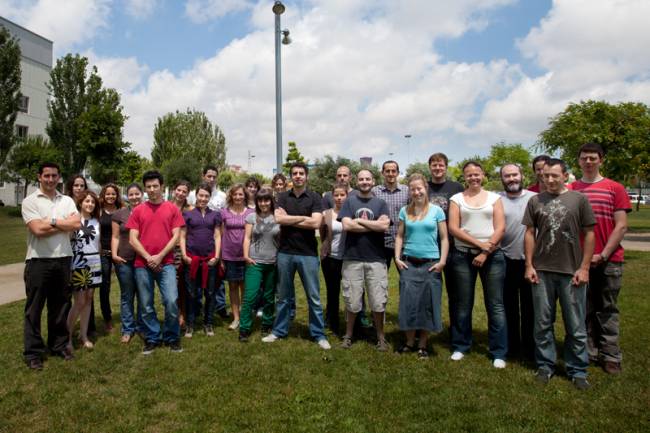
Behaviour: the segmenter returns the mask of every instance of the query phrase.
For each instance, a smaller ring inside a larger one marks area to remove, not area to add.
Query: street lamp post
[[[281,25],[280,15],[285,12],[285,7],[281,1],[275,1],[272,10],[275,16],[275,75],[276,97],[276,172],[281,174],[282,166],[282,111],[281,66],[281,43],[286,45],[290,43],[289,30],[281,30],[280,23]],[[281,34],[283,37],[281,40]]]
[[[413,136],[410,134],[405,134],[404,136],[406,140],[407,148],[407,169],[410,164],[410,138]]]

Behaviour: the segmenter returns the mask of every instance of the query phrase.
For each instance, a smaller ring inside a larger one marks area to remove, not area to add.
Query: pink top
[[[222,222],[221,253],[222,260],[235,261],[243,261],[243,243],[245,232],[245,220],[247,215],[255,212],[255,209],[245,208],[241,214],[234,213],[228,208],[220,209]]]

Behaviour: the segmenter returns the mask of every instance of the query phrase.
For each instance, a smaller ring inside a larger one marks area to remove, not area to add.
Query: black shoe
[[[535,374],[535,378],[536,382],[543,385],[547,385],[549,382],[551,378],[552,374],[547,371],[547,370],[540,368],[539,368]]]
[[[229,315],[226,309],[227,308],[218,309],[216,313],[223,319],[228,319],[229,317]]]
[[[272,326],[262,326],[260,330],[261,334],[263,335],[267,335],[271,333],[272,331]]]
[[[583,377],[574,377],[573,379],[572,377],[572,382],[575,388],[582,391],[584,390],[588,390],[591,386],[587,379]]]
[[[239,335],[239,342],[244,343],[248,342],[249,336],[250,336],[250,332],[240,330]]]
[[[176,341],[169,343],[170,351],[174,353],[181,353],[183,352],[183,348],[181,346],[180,341],[176,340],[178,341]]]
[[[41,359],[39,358],[36,358],[26,361],[28,368],[32,369],[33,370],[39,371],[43,369],[43,363]]]
[[[152,342],[147,342],[144,347],[142,353],[144,355],[148,355],[152,354],[157,346],[158,345]]]
[[[417,353],[418,359],[427,359],[429,356],[429,354],[426,348],[419,348]]]
[[[396,352],[400,354],[410,353],[414,351],[414,346],[411,346],[407,344],[403,344],[398,348]]]

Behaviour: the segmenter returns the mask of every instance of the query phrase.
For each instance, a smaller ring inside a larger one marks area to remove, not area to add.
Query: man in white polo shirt
[[[70,298],[69,286],[72,252],[69,233],[80,228],[80,217],[75,204],[71,198],[58,192],[56,188],[60,178],[60,171],[57,164],[47,162],[40,165],[38,175],[39,189],[25,198],[22,204],[22,217],[28,229],[28,243],[24,276],[26,291],[26,299],[24,319],[24,358],[29,368],[36,370],[42,369],[46,347],[41,336],[41,315],[46,302],[48,311],[48,347],[51,353],[69,360],[73,359],[72,352],[67,348],[68,332],[66,324],[68,305]]]

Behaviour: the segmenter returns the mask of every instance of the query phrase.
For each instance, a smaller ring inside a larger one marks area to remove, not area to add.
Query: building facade
[[[45,129],[48,122],[48,113],[47,108],[48,92],[46,84],[49,80],[53,62],[53,42],[0,16],[0,25],[6,28],[18,41],[21,51],[21,92],[22,96],[19,110],[15,123],[16,135],[22,138],[32,135],[39,135],[46,137]],[[23,187],[12,183],[0,183],[0,199],[7,205],[16,205],[20,203],[24,194]],[[37,187],[33,185],[29,187],[28,193]]]

